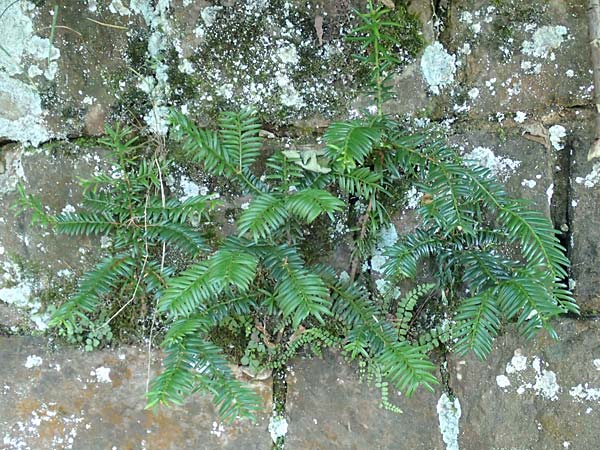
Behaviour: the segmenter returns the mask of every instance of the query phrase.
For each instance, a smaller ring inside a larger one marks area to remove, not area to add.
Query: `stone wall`
[[[9,336],[0,339],[1,364],[0,429],[6,449],[269,448],[270,386],[258,383],[266,402],[258,424],[221,425],[206,399],[193,399],[185,406],[153,415],[142,410],[147,370],[145,349],[126,347],[87,354],[49,347],[46,339],[17,336],[43,331],[46,318],[40,296],[50,288],[60,289],[97,256],[98,242],[68,240],[31,226],[27,215],[15,218],[10,208],[17,200],[17,181],[55,211],[77,207],[80,196],[76,180],[107,165],[96,139],[106,123],[123,119],[160,134],[166,132],[165,107],[175,104],[204,122],[221,109],[252,103],[268,123],[318,135],[332,117],[346,117],[370,102],[359,95],[360,73],[348,57],[352,49],[343,43],[351,7],[363,4],[359,1],[175,0],[70,0],[59,3],[0,0],[0,149],[0,331]],[[600,163],[585,159],[593,131],[592,85],[585,0],[411,0],[408,8],[420,19],[425,45],[414,59],[408,57],[393,82],[398,99],[388,104],[389,112],[403,117],[412,129],[433,128],[468,157],[492,169],[513,195],[530,199],[554,221],[572,263],[570,280],[583,314],[558,323],[559,342],[543,336],[525,342],[509,329],[497,342],[495,351],[486,362],[453,357],[440,365],[450,376],[442,391],[420,392],[410,399],[395,398],[405,414],[398,416],[378,408],[377,392],[358,382],[356,374],[331,353],[323,360],[299,360],[290,366],[288,448],[475,449],[596,449],[600,397],[600,330],[598,324],[600,265]],[[183,172],[172,189],[209,189],[197,175]]]

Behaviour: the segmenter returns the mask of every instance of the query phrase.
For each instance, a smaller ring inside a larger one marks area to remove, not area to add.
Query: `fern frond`
[[[249,232],[255,241],[266,238],[285,223],[288,217],[288,210],[286,209],[283,197],[270,194],[261,194],[253,199],[249,206],[240,216],[237,223],[240,237]]]
[[[237,249],[229,249],[225,247],[218,250],[209,260],[209,271],[212,280],[221,285],[233,284],[241,292],[247,291],[255,277],[258,260],[251,252],[242,252]]]
[[[382,374],[393,383],[399,389],[405,392],[407,396],[412,395],[419,386],[423,386],[433,392],[433,385],[439,383],[432,373],[436,368],[422,351],[420,347],[411,345],[405,342],[400,342],[388,343],[376,357],[375,360],[381,367]]]
[[[150,197],[144,209],[148,222],[157,222],[168,221],[181,224],[186,223],[192,216],[197,220],[203,218],[208,219],[208,214],[219,202],[206,196],[193,196],[186,199],[182,202],[175,198],[167,199],[164,206],[160,197]]]
[[[359,167],[346,171],[345,173],[337,175],[337,183],[342,192],[352,195],[359,195],[366,198],[370,197],[373,193],[381,191],[385,192],[381,173],[372,170],[367,167]]]
[[[304,269],[299,269],[291,268],[288,264],[281,272],[281,276],[277,278],[276,291],[276,300],[285,317],[293,317],[293,326],[297,329],[303,320],[310,316],[315,317],[320,323],[324,323],[324,316],[331,315],[330,306],[329,292],[322,280],[319,276]]]
[[[198,310],[203,310],[211,299],[218,296],[223,291],[223,284],[212,279],[207,262],[201,262],[192,265],[185,270],[176,277],[167,281],[168,287],[162,294],[158,303],[158,307],[159,311],[167,313],[175,317],[183,316],[187,316]]]
[[[541,270],[548,270],[556,282],[567,277],[566,269],[569,265],[565,249],[561,245],[556,235],[558,231],[554,229],[550,221],[541,213],[527,209],[521,204],[515,201],[512,205],[506,205],[500,209],[499,220],[505,227],[511,237],[520,242],[522,255],[526,258],[529,267]]]
[[[398,304],[398,308],[396,312],[396,317],[398,320],[396,324],[397,329],[400,336],[407,336],[413,316],[413,312],[418,300],[432,291],[436,284],[425,284],[419,285],[404,295]]]
[[[167,348],[168,355],[165,359],[163,372],[154,379],[147,395],[147,408],[151,408],[161,404],[182,404],[186,396],[198,390],[209,390],[213,395],[213,401],[217,408],[219,414],[224,421],[230,422],[238,417],[253,418],[260,400],[255,392],[235,379],[221,350],[213,344],[195,335],[191,332],[178,343]]]
[[[199,129],[190,118],[178,111],[171,111],[170,120],[178,138],[184,140],[184,150],[194,162],[202,163],[206,171],[218,176],[219,175],[232,176],[232,163],[227,152],[222,148],[218,132],[204,129]]]
[[[115,221],[111,214],[107,213],[94,213],[80,212],[78,213],[64,213],[54,217],[54,224],[57,232],[69,235],[94,235],[107,234],[122,225]]]
[[[356,121],[338,122],[331,124],[325,133],[324,138],[327,145],[326,155],[333,161],[338,162],[344,171],[348,171],[362,165],[367,157],[373,149],[380,141],[382,134],[381,130],[367,125],[363,121],[355,120]]]
[[[58,308],[53,315],[49,323],[49,326],[63,325],[70,328],[77,317],[86,319],[88,315],[94,313],[100,305],[102,296],[107,294],[114,290],[121,281],[128,279],[132,277],[136,262],[129,254],[120,254],[115,256],[105,258],[97,264],[83,276],[79,283],[76,294]]]
[[[487,290],[475,296],[466,299],[462,301],[457,311],[455,319],[459,323],[455,331],[458,339],[454,350],[460,354],[464,354],[471,350],[482,360],[491,352],[494,338],[496,337],[500,326],[500,314],[494,296],[493,290]]]
[[[424,216],[425,223],[435,225],[444,231],[444,235],[450,235],[456,230],[470,235],[474,234],[475,222],[474,217],[467,215],[471,212],[471,208],[465,208],[465,204],[472,194],[471,186],[463,175],[464,167],[458,163],[441,161],[436,164],[430,164],[429,173],[427,177],[427,184],[422,186],[423,191],[431,196],[432,201],[420,208]]]
[[[464,170],[465,175],[469,180],[473,190],[478,192],[478,196],[482,198],[490,208],[498,213],[498,220],[509,235],[511,241],[518,241],[521,245],[521,250],[528,263],[528,267],[536,267],[550,271],[554,281],[566,278],[566,269],[569,265],[565,249],[561,246],[556,234],[558,233],[547,218],[539,212],[530,210],[524,202],[515,200],[509,199],[498,184],[490,180],[485,170],[477,169]]]
[[[525,271],[521,270],[512,278],[501,283],[496,290],[499,305],[507,317],[511,318],[518,314],[517,323],[523,335],[529,338],[533,337],[540,327],[550,330],[549,320],[565,312],[557,303],[552,294],[548,289],[544,279],[536,275],[534,271]]]
[[[345,203],[327,191],[320,189],[303,189],[293,194],[287,198],[285,204],[289,211],[296,216],[302,219],[309,224],[313,222],[319,215],[326,213],[331,216],[332,213],[340,210],[345,207]]]
[[[204,251],[210,250],[203,237],[196,231],[185,225],[174,222],[166,221],[161,223],[148,224],[145,229],[146,235],[149,239],[154,239],[174,246],[180,250],[188,253],[194,255]]]
[[[463,281],[469,285],[471,292],[476,294],[489,288],[497,285],[502,281],[508,279],[516,268],[517,263],[504,257],[504,256],[498,253],[491,253],[488,251],[469,250],[457,254],[450,260],[450,264],[455,264],[464,267]]]
[[[385,253],[389,257],[388,261],[384,264],[384,270],[387,276],[398,276],[408,278],[415,278],[417,271],[417,264],[421,259],[438,253],[442,248],[442,241],[430,231],[417,229],[414,233],[406,236],[397,243],[387,249]]]
[[[240,174],[251,166],[260,155],[263,140],[259,135],[261,125],[252,110],[243,110],[237,113],[231,112],[223,112],[219,118],[219,131],[223,148],[228,155],[228,160],[232,163],[235,168],[236,173]]]
[[[167,355],[163,361],[164,368],[162,372],[151,382],[150,389],[146,395],[147,399],[147,404],[146,408],[153,408],[160,404],[167,405],[171,404],[182,405],[186,397],[190,395],[195,386],[196,375],[194,369],[197,363],[196,358],[196,349],[192,342],[187,345],[175,345],[167,350]]]

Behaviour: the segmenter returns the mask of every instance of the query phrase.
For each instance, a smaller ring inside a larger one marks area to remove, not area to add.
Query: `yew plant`
[[[187,157],[209,175],[223,180],[249,199],[248,208],[237,211],[234,234],[207,240],[201,223],[208,221],[214,201],[199,195],[182,202],[164,195],[157,166],[137,157],[136,141],[126,132],[110,131],[106,143],[121,160],[122,178],[100,177],[88,182],[82,211],[48,216],[34,198],[22,192],[22,205],[36,210],[36,217],[62,234],[111,236],[115,243],[113,255],[101,261],[80,280],[78,292],[58,308],[51,323],[68,328],[95,315],[117,290],[150,298],[168,329],[161,345],[167,353],[161,373],[151,382],[147,407],[181,402],[194,392],[210,392],[224,420],[253,416],[261,402],[252,389],[234,377],[231,364],[251,365],[255,369],[279,369],[307,345],[317,352],[324,347],[339,346],[348,360],[359,359],[382,388],[382,406],[397,410],[386,398],[389,385],[410,395],[420,386],[431,389],[437,381],[430,352],[440,346],[444,352],[472,352],[485,359],[504,323],[515,322],[528,338],[543,328],[555,337],[551,319],[563,313],[579,311],[565,284],[568,261],[549,220],[523,200],[512,199],[486,169],[465,163],[457,153],[442,143],[407,133],[402,124],[384,113],[384,104],[394,99],[388,83],[399,61],[390,50],[396,43],[392,29],[398,25],[386,19],[389,10],[369,4],[351,38],[361,48],[357,57],[370,70],[370,94],[376,108],[357,119],[333,122],[323,135],[324,147],[306,152],[276,151],[262,164],[256,164],[264,156],[260,122],[251,110],[222,113],[215,128],[199,128],[191,118],[175,110],[171,116],[172,133]],[[399,186],[414,186],[422,195],[418,213],[421,225],[388,248],[385,270],[390,291],[404,279],[416,280],[426,260],[432,282],[391,301],[374,291],[367,268],[381,230],[391,224],[390,209]],[[353,252],[344,278],[308,253],[314,243],[309,227],[327,227],[347,216],[353,239]],[[216,331],[224,328],[242,330],[247,347],[243,359],[233,357]],[[154,249],[174,246],[188,253],[191,263],[181,271],[171,266]]]

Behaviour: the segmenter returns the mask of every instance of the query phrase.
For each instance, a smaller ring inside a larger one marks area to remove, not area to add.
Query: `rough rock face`
[[[400,415],[379,408],[380,394],[378,389],[370,388],[364,383],[359,382],[355,368],[349,366],[341,357],[333,355],[325,359],[299,360],[290,365],[288,377],[289,386],[287,405],[290,423],[285,447],[293,450],[338,449],[396,449],[401,441],[402,448],[435,450],[444,448],[441,434],[435,431],[438,426],[436,407],[439,391],[435,394],[422,390],[409,399],[390,393],[390,400],[405,412]]]
[[[393,78],[397,100],[386,105],[389,112],[406,118],[408,128],[416,132],[432,129],[467,158],[493,170],[511,194],[528,199],[552,219],[572,263],[569,281],[585,315],[580,320],[568,319],[558,323],[559,342],[542,337],[526,342],[509,326],[487,362],[454,357],[448,361],[449,385],[457,400],[440,389],[435,395],[419,391],[413,399],[394,398],[405,412],[401,417],[378,408],[378,392],[358,383],[353,371],[338,359],[295,361],[289,374],[289,430],[285,445],[291,449],[340,448],[488,449],[597,448],[596,425],[600,398],[600,331],[594,318],[600,306],[600,207],[600,162],[585,160],[592,135],[593,114],[585,0],[456,0],[451,1],[409,0],[407,5],[420,18],[426,47]],[[297,125],[304,133],[321,133],[330,113],[344,118],[373,103],[367,96],[352,100],[363,79],[348,57],[352,49],[341,40],[349,27],[348,10],[364,1],[205,0],[74,0],[57,2],[0,0],[0,188],[0,333],[44,329],[46,319],[39,294],[46,288],[59,285],[97,257],[97,243],[56,237],[29,225],[28,215],[17,219],[8,208],[16,202],[18,180],[56,211],[78,207],[77,180],[105,165],[102,151],[79,137],[101,134],[105,124],[124,119],[157,133],[165,133],[167,106],[176,105],[205,121],[224,108],[255,105],[270,123]],[[194,399],[183,408],[153,415],[143,411],[146,366],[144,352],[130,348],[82,354],[74,350],[48,351],[44,340],[15,337],[1,339],[0,432],[5,448],[173,448],[270,448],[267,426],[270,390],[263,386],[266,407],[259,425],[221,426],[206,399]],[[206,189],[194,175],[174,171],[174,182],[183,192]],[[341,271],[349,258],[346,247],[332,257]],[[398,220],[398,230],[415,225],[411,210]]]
[[[197,396],[182,408],[160,409],[155,412],[144,409],[145,403],[144,395],[148,370],[147,351],[130,347],[84,354],[76,350],[52,351],[44,339],[13,337],[0,339],[0,350],[3,360],[0,375],[3,380],[0,397],[0,433],[4,449],[76,449],[99,450],[109,448],[152,449],[253,449],[260,450],[268,448],[270,438],[266,431],[266,422],[270,413],[271,387],[257,382],[255,387],[265,399],[264,409],[258,416],[259,421],[256,425],[248,422],[227,425],[220,423],[208,398]],[[152,374],[157,367],[153,364]]]
[[[542,335],[534,341],[526,341],[511,330],[498,340],[490,357],[484,363],[470,356],[466,358],[452,357],[448,364],[452,375],[450,385],[460,400],[463,416],[460,423],[460,444],[463,449],[490,448],[548,449],[572,448],[577,449],[595,449],[598,443],[597,426],[600,414],[600,330],[598,321],[581,321],[565,320],[555,325],[561,338],[559,342]]]

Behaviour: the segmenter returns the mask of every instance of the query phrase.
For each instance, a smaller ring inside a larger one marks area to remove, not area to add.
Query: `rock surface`
[[[286,448],[291,450],[344,449],[382,449],[402,448],[418,450],[429,450],[444,449],[441,435],[438,430],[438,421],[436,409],[439,393],[434,394],[423,390],[419,391],[411,399],[404,398],[390,391],[390,401],[401,408],[405,413],[399,415],[379,408],[380,394],[378,390],[360,382],[355,369],[351,367],[339,356],[334,356],[325,360],[316,359],[296,361],[291,367],[288,376],[288,393],[287,408],[290,423],[286,441]]]
[[[47,340],[17,337],[2,338],[0,340],[0,353],[3,362],[0,366],[0,438],[5,450],[78,449],[92,450],[119,449],[167,449],[177,450],[194,449],[211,450],[217,448],[259,450],[268,449],[270,438],[266,430],[270,409],[271,390],[268,385],[257,382],[255,386],[265,400],[264,410],[259,413],[257,425],[246,422],[229,425],[220,423],[209,398],[197,396],[187,402],[185,406],[169,409],[161,408],[154,412],[144,409],[145,403],[144,395],[147,376],[147,354],[145,350],[131,347],[110,351],[83,353],[74,349],[55,351],[49,349]]]
[[[460,446],[464,449],[499,449],[503,448],[534,449],[594,449],[598,447],[597,425],[600,418],[600,321],[564,320],[554,325],[561,339],[556,342],[543,334],[532,341],[525,341],[511,328],[498,340],[490,357],[484,363],[471,356],[464,358],[452,357],[448,363],[451,375],[450,385],[460,400],[463,414],[460,425]]]

